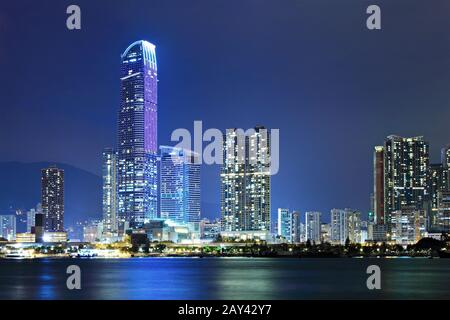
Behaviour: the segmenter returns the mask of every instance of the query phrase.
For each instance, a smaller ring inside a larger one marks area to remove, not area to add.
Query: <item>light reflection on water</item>
[[[0,299],[194,299],[384,299],[413,299],[450,298],[449,259],[287,259],[265,258],[205,258],[201,259],[179,258],[137,258],[133,259],[82,259],[0,260]],[[371,291],[366,288],[366,267],[372,264],[380,265],[382,273],[382,291]],[[66,267],[75,263],[81,267],[82,290],[67,290],[66,285]]]

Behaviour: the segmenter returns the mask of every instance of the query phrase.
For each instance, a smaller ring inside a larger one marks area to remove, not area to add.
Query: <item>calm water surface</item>
[[[0,260],[0,299],[450,299],[450,259],[351,259],[295,259],[261,258],[135,258],[131,259],[76,259]],[[366,286],[366,267],[372,264],[380,265],[382,275],[382,291],[369,291]],[[80,266],[82,273],[82,290],[67,290],[66,285],[66,267],[72,264]]]

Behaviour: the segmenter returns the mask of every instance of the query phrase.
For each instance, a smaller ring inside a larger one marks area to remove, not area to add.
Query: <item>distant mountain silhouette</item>
[[[71,225],[76,221],[80,221],[90,218],[100,218],[102,214],[102,181],[101,177],[89,172],[66,164],[43,162],[30,163],[12,162],[0,162],[0,213],[5,213],[14,209],[28,210],[36,206],[40,199],[40,185],[41,169],[54,164],[65,171],[65,227]]]

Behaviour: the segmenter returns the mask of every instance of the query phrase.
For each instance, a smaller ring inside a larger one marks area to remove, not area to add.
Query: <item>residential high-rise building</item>
[[[450,192],[450,144],[441,149],[441,162],[445,171],[446,171],[447,175],[447,190],[449,190]]]
[[[305,215],[306,240],[310,240],[311,242],[315,241],[313,242],[319,243],[321,240],[321,213],[319,212],[306,212]]]
[[[333,243],[337,243],[343,245],[346,243],[347,239],[353,243],[361,243],[361,222],[360,213],[361,212],[347,208],[343,210],[341,209],[331,209],[331,236],[330,238]]]
[[[103,208],[103,231],[107,234],[111,235],[118,232],[118,225],[117,194],[118,189],[117,182],[117,163],[118,165],[117,153],[111,148],[107,148],[103,151],[102,158],[103,162],[102,166],[103,192],[102,202]]]
[[[201,203],[200,182],[200,161],[197,153],[179,148],[165,146],[161,146],[160,165],[160,210],[162,219],[169,219],[175,222],[183,223],[200,222]]]
[[[345,209],[348,223],[348,238],[351,243],[361,243],[361,215],[359,211],[350,209],[346,208],[348,209]]]
[[[346,218],[346,211],[341,209],[332,209],[331,212],[331,233],[330,240],[334,243],[345,244],[346,239],[348,235],[347,223]]]
[[[413,206],[405,207],[401,210],[397,210],[393,212],[391,222],[391,239],[397,243],[402,245],[413,244],[420,240],[425,234],[426,230],[426,214],[425,210],[421,209],[417,209]]]
[[[385,140],[384,149],[384,170],[385,174],[384,179],[384,202],[385,220],[388,224],[388,229],[390,229],[391,216],[394,211],[398,211],[405,207],[413,207],[420,210],[426,206],[425,202],[429,197],[428,173],[429,173],[429,144],[421,137],[404,138],[399,136],[391,135]]]
[[[121,54],[121,100],[118,121],[118,143],[117,147],[118,155],[118,212],[120,225],[128,225],[132,228],[140,228],[149,220],[157,217],[157,87],[157,64],[154,44],[141,40],[133,43]]]
[[[299,227],[300,239],[300,243],[302,243],[306,242],[306,227],[304,223],[300,222]]]
[[[447,147],[442,148],[441,153],[441,164],[443,173],[442,182],[442,191],[450,191],[450,145],[445,146]]]
[[[385,189],[384,180],[385,173],[384,170],[384,146],[376,146],[374,153],[374,162],[373,166],[374,170],[374,181],[373,204],[373,208],[374,216],[376,220],[375,222],[379,224],[383,224],[385,219],[384,204],[385,204],[384,193],[384,187]]]
[[[447,169],[445,169],[443,164],[430,164],[429,169],[429,185],[431,206],[430,210],[438,208],[438,196],[440,192],[444,192],[448,190],[448,180],[447,182],[448,176]]]
[[[42,213],[42,207],[41,203],[36,204],[36,208],[31,208],[31,209],[27,211],[27,233],[31,233],[36,225],[36,214],[41,213]]]
[[[223,164],[221,170],[221,222],[223,231],[270,231],[270,136],[267,129],[263,127],[257,127],[245,133],[241,130],[233,129],[227,129],[224,139],[223,152]]]
[[[292,214],[291,225],[292,223],[292,237],[291,241],[294,243],[300,243],[301,241],[301,229],[300,212],[296,211],[293,211]]]
[[[16,236],[16,216],[14,215],[0,215],[0,237],[9,240],[7,241],[11,241],[15,240]]]
[[[449,219],[450,201],[449,203],[450,187],[450,144],[441,149],[441,164],[431,164],[429,170],[429,179],[430,201],[428,209],[429,214],[428,227],[428,231],[437,232],[449,232]]]
[[[28,211],[27,212],[27,233],[31,233],[32,229],[35,225],[35,220],[36,210],[33,208],[32,208]]]
[[[41,170],[41,197],[42,211],[44,215],[44,231],[49,232],[64,232],[64,170],[58,169],[55,165]]]
[[[328,223],[321,223],[321,242],[327,243],[330,242],[331,230],[331,225]]]
[[[36,207],[37,208],[32,208],[26,213],[27,217],[26,223],[27,225],[27,233],[31,233],[33,228],[35,227],[35,217],[37,213],[42,213],[42,207],[41,203],[38,203]]]
[[[282,237],[284,239],[289,242],[292,242],[293,227],[292,224],[292,213],[287,209],[282,208],[278,208],[277,231],[278,236]]]
[[[439,191],[438,194],[438,202],[437,207],[432,209],[430,217],[430,230],[428,230],[432,232],[449,233],[450,231],[450,191]]]

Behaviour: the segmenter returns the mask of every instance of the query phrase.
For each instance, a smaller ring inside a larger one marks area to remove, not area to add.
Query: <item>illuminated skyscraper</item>
[[[437,208],[432,208],[432,214],[430,220],[430,230],[433,232],[450,233],[450,191],[439,191],[438,194],[438,203]]]
[[[307,212],[306,211],[305,216],[306,239],[306,240],[310,240],[311,242],[315,241],[313,242],[319,243],[321,239],[321,212]]]
[[[160,204],[161,218],[166,219],[181,223],[200,222],[200,164],[198,154],[188,150],[166,146],[161,146],[160,179]]]
[[[442,148],[441,153],[441,162],[446,170],[450,168],[450,145],[445,146],[447,147]]]
[[[103,196],[102,200],[103,210],[103,231],[109,234],[118,232],[117,205],[117,166],[118,162],[117,158],[117,154],[114,150],[110,148],[106,148],[103,153],[102,157],[103,161],[102,169],[103,187]]]
[[[300,212],[296,211],[293,211],[292,214],[292,225],[291,223],[292,229],[292,237],[291,241],[294,243],[298,243],[301,242],[301,227],[300,216]]]
[[[263,127],[257,127],[245,133],[241,130],[235,129],[227,129],[224,139],[223,152],[223,164],[221,170],[221,222],[223,231],[270,231],[270,136],[267,129]]]
[[[16,216],[14,215],[0,215],[0,237],[9,240],[7,241],[11,241],[15,240],[16,234]]]
[[[292,220],[292,213],[287,209],[282,208],[278,208],[278,214],[277,221],[278,219],[277,227],[278,225],[277,232],[278,236],[280,236],[289,242],[292,242],[293,231]]]
[[[325,243],[329,243],[330,242],[331,232],[331,224],[329,223],[321,223],[321,242]]]
[[[35,218],[36,214],[41,213],[42,213],[42,207],[41,203],[38,203],[36,207],[37,208],[32,208],[28,211],[27,212],[27,232],[31,234],[32,228],[36,227],[35,226]]]
[[[345,210],[337,209],[331,209],[331,236],[330,238],[333,243],[344,245],[348,239],[352,243],[361,243],[361,221],[360,212],[358,211],[346,208]]]
[[[132,228],[142,227],[145,222],[157,217],[157,74],[157,65],[154,45],[146,41],[135,41],[121,54],[121,100],[118,121],[118,209],[120,224],[128,224]]]
[[[350,242],[355,243],[360,243],[361,241],[361,215],[359,211],[346,208],[345,211],[346,211],[346,215],[348,228],[348,238]]]
[[[345,210],[339,209],[332,209],[331,212],[331,234],[330,239],[333,243],[344,244],[348,235],[348,232],[346,220],[346,214]]]
[[[445,174],[446,174],[447,185],[445,187],[447,191],[450,191],[450,145],[448,145],[442,149],[441,152],[441,162],[443,167],[444,173]]]
[[[391,216],[394,211],[402,210],[403,207],[422,209],[429,197],[429,185],[428,181],[429,167],[429,144],[420,137],[405,138],[392,135],[385,140],[384,149],[384,170],[385,174],[384,179],[384,200],[385,222],[390,223]]]
[[[435,209],[438,207],[438,203],[439,193],[447,191],[448,181],[448,176],[447,171],[442,164],[430,164],[429,169],[429,185],[431,204],[431,209]]]
[[[374,191],[373,208],[375,220],[376,224],[384,224],[385,220],[384,204],[385,199],[384,198],[384,174],[384,146],[376,146],[374,153],[374,162],[373,166],[374,174]]]
[[[32,208],[28,211],[27,212],[27,233],[31,233],[33,227],[34,228],[35,226],[35,220],[36,210],[33,208]]]
[[[51,232],[64,232],[64,170],[60,169],[54,166],[41,170],[41,197],[42,211],[44,215],[44,231]]]
[[[448,197],[450,189],[450,146],[448,145],[441,150],[441,164],[430,164],[429,169],[429,177],[430,203],[428,210],[429,212],[429,231],[444,232],[448,232],[449,230],[449,197]]]
[[[397,210],[392,212],[391,219],[391,239],[402,245],[413,244],[420,240],[425,234],[426,228],[426,215],[425,210],[420,209],[416,209],[414,205],[409,207],[403,207],[402,210]]]

